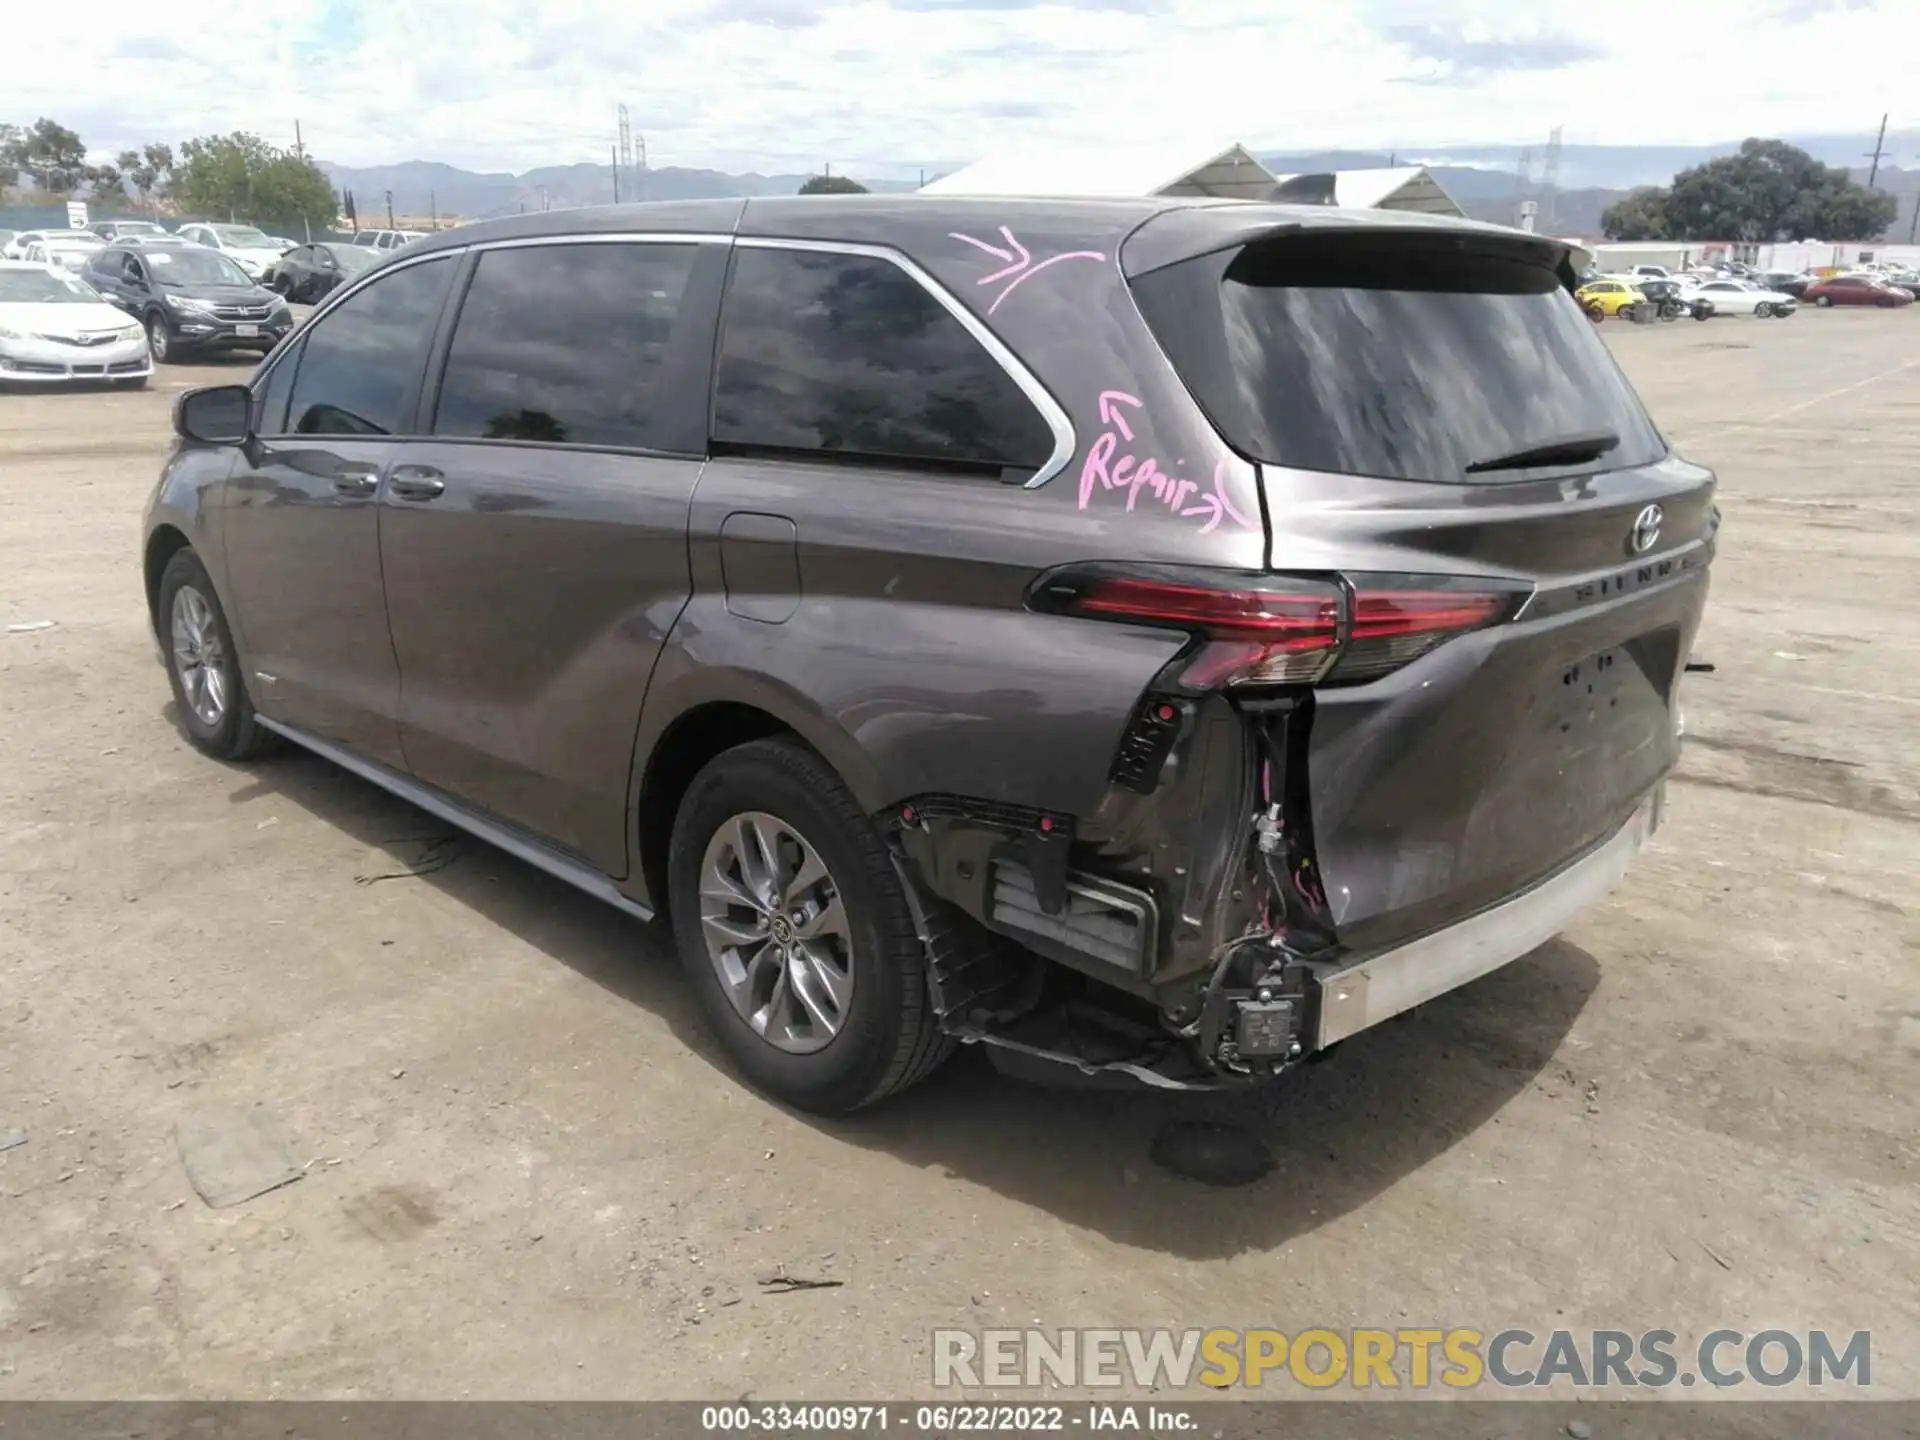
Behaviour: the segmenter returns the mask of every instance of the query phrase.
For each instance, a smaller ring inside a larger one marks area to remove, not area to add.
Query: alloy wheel
[[[824,1048],[842,1031],[853,996],[852,932],[838,886],[814,846],[789,823],[762,811],[739,813],[719,827],[705,849],[700,872],[701,924],[708,955],[733,1010],[766,1042],[786,1054],[809,1054]]]
[[[196,718],[207,727],[217,727],[225,717],[228,701],[228,684],[225,653],[211,603],[192,585],[182,585],[174,594],[170,619],[174,666],[185,698]]]
[[[168,355],[170,340],[166,323],[162,317],[156,314],[150,317],[147,324],[147,329],[150,351],[155,361],[165,361]]]

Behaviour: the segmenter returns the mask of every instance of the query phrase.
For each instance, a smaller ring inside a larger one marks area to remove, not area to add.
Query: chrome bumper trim
[[[1585,857],[1530,890],[1448,928],[1322,977],[1315,1048],[1326,1047],[1482,976],[1531,952],[1559,932],[1576,914],[1601,900],[1615,887],[1664,815],[1664,786],[1650,793],[1623,827]]]

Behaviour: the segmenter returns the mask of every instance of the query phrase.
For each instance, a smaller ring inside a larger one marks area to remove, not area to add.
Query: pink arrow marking
[[[1098,408],[1101,422],[1117,429],[1126,441],[1131,441],[1135,436],[1118,406],[1125,405],[1141,409],[1144,403],[1135,396],[1115,390],[1102,391],[1099,397]]]
[[[1003,225],[999,227],[999,233],[1018,255],[1017,259],[1007,257],[1011,262],[1003,269],[980,279],[976,283],[983,286],[1025,270],[1032,262],[1031,253],[1020,243],[1007,226]]]
[[[1005,262],[1011,262],[1014,257],[1010,252],[971,236],[955,232],[950,232],[950,237],[974,247]]]

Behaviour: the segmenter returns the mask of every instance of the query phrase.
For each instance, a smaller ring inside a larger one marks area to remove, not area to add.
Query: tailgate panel
[[[1620,598],[1459,638],[1379,683],[1317,693],[1308,768],[1315,840],[1330,913],[1344,945],[1371,950],[1416,936],[1482,910],[1550,874],[1618,829],[1679,756],[1672,700],[1706,597],[1706,574],[1701,570]]]

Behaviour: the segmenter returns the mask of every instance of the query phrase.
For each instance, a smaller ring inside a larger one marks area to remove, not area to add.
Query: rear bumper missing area
[[[1472,981],[1523,956],[1552,938],[1578,913],[1598,902],[1614,888],[1664,815],[1664,786],[1648,795],[1621,829],[1586,856],[1529,890],[1454,925],[1394,949],[1319,976],[1319,1001],[1313,1048],[1321,1049]]]

